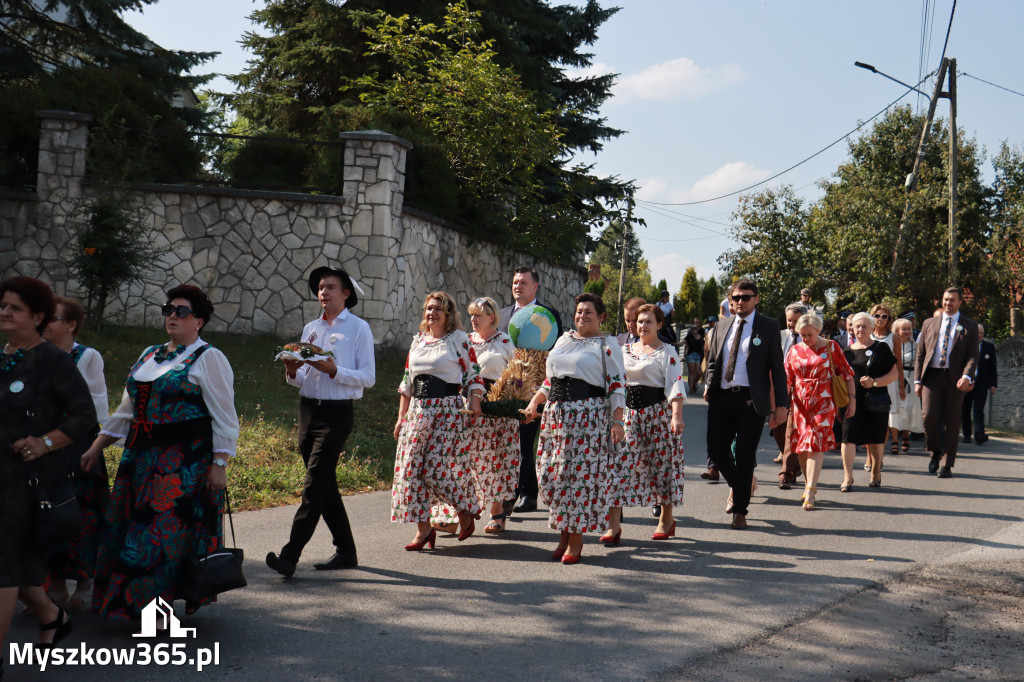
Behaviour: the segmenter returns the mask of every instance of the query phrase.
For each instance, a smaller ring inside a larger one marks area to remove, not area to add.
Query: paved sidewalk
[[[678,538],[663,543],[649,540],[655,521],[649,509],[627,510],[622,545],[607,549],[588,537],[580,565],[563,567],[548,558],[557,538],[542,513],[514,515],[504,536],[478,534],[463,543],[443,535],[434,551],[406,552],[401,548],[415,534],[411,526],[390,523],[388,492],[346,497],[360,553],[360,569],[317,573],[310,564],[331,555],[329,539],[321,526],[293,580],[285,580],[264,566],[263,557],[285,541],[294,506],[235,515],[239,544],[246,550],[249,587],[223,595],[220,602],[183,621],[199,632],[188,648],[220,646],[220,664],[201,673],[203,679],[311,680],[438,679],[779,679],[1022,679],[1024,668],[1021,603],[1024,566],[1021,483],[1024,478],[1024,445],[995,438],[982,447],[964,444],[951,480],[928,475],[919,442],[910,455],[887,456],[881,489],[867,488],[867,473],[858,468],[855,492],[841,495],[839,454],[827,454],[817,512],[804,512],[799,505],[800,490],[780,491],[775,486],[774,444],[766,432],[759,455],[760,488],[751,507],[749,530],[733,531],[723,510],[728,487],[703,481],[705,406],[694,400],[686,406],[687,498],[679,514]],[[43,675],[9,663],[5,682],[21,679],[180,679],[186,672],[176,667],[55,669]],[[132,627],[76,613],[76,630],[66,645],[132,646]],[[9,640],[22,643],[34,639],[34,619],[17,615]]]

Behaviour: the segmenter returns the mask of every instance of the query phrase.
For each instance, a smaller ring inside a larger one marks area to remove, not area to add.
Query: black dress
[[[878,378],[888,373],[896,364],[895,358],[887,343],[876,340],[870,347],[862,349],[845,349],[844,354],[855,374],[856,400],[856,410],[854,416],[843,420],[842,442],[860,445],[885,443],[889,412],[871,412],[867,406],[867,392],[888,395],[888,390],[885,386],[866,389],[861,385],[860,380],[865,375],[874,378]]]
[[[0,587],[40,586],[46,577],[43,552],[34,545],[35,531],[32,496],[28,486],[28,468],[11,446],[16,441],[28,436],[40,437],[56,428],[74,440],[85,438],[97,422],[96,411],[87,384],[69,355],[46,341],[25,353],[12,368],[0,373]],[[46,480],[67,474],[68,459],[62,449],[33,461],[40,477]]]

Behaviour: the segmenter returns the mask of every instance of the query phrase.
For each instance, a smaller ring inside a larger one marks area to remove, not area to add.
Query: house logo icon
[[[171,638],[179,638],[196,637],[196,628],[183,628],[174,613],[173,607],[160,597],[156,597],[142,609],[142,623],[141,632],[133,634],[133,637],[148,638],[156,637],[158,630],[167,630]]]

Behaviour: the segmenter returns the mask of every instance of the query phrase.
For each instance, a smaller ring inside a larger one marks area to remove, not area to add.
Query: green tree
[[[801,201],[794,193],[792,187],[787,185],[777,189],[769,188],[757,194],[741,196],[738,207],[732,216],[734,237],[742,246],[719,257],[719,263],[734,277],[751,277],[758,285],[760,300],[759,310],[768,315],[779,315],[787,304],[798,298],[799,290],[816,277],[820,250],[814,242],[808,230],[808,216]]]
[[[701,314],[700,301],[701,290],[695,267],[691,265],[685,271],[678,293],[674,298],[673,304],[676,313],[675,318],[678,323],[685,324],[690,324],[695,317],[706,317]]]
[[[596,241],[596,247],[590,256],[590,262],[613,266],[618,270],[622,261],[622,235],[626,219],[611,220],[605,227]],[[634,228],[629,231],[630,236],[626,245],[626,269],[631,270],[637,268],[644,255],[641,245],[635,235]]]
[[[621,309],[619,305],[619,266],[602,264],[601,272],[609,280],[601,296],[608,312],[605,323],[602,328],[609,332],[615,331],[617,322],[620,330],[625,328],[621,323]],[[645,259],[641,258],[636,267],[626,270],[623,290],[622,303],[633,297],[639,297],[651,303],[651,293],[653,289],[650,270],[648,263]]]
[[[993,230],[989,247],[992,268],[998,287],[998,300],[1001,308],[1018,305],[1024,296],[1024,147],[1010,145],[1005,140],[993,161],[995,174],[994,193]]]
[[[719,307],[721,300],[721,294],[718,283],[714,276],[710,276],[701,289],[700,298],[701,319],[705,319],[711,315],[720,316],[720,311]]]

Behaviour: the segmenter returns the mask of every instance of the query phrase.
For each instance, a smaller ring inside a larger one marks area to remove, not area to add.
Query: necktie
[[[725,374],[725,378],[726,382],[731,382],[734,377],[737,357],[743,330],[746,320],[741,318],[739,324],[731,344],[729,357]]]
[[[947,362],[949,338],[949,328],[952,324],[952,318],[947,318],[947,322],[943,331],[943,337],[940,358],[940,368],[947,368]]]
[[[792,338],[791,345],[795,345],[798,341],[799,336],[796,332],[792,333]]]

